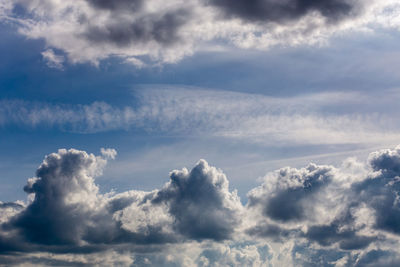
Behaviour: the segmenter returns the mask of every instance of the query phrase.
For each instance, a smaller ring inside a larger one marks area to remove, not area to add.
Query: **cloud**
[[[142,8],[143,4],[143,0],[132,0],[134,1],[128,0],[118,0],[114,1],[100,0],[88,0],[86,1],[95,7],[102,9],[110,10],[114,10],[119,9],[131,12],[136,12],[140,10]]]
[[[111,149],[102,149],[104,156],[98,156],[74,149],[62,149],[47,156],[37,170],[36,177],[29,179],[24,189],[29,195],[28,202],[0,202],[0,263],[8,265],[32,263],[43,265],[72,265],[81,266],[118,264],[124,266],[237,266],[241,265],[252,266],[395,266],[399,261],[398,247],[400,240],[400,209],[398,197],[400,191],[398,175],[400,168],[400,147],[372,152],[365,163],[349,159],[339,167],[312,164],[300,169],[286,167],[268,174],[261,185],[248,192],[249,202],[243,206],[235,190],[230,190],[228,180],[222,171],[201,160],[190,170],[185,169],[172,171],[168,182],[161,188],[146,192],[133,190],[119,193],[112,192],[101,194],[94,179],[101,174],[110,156],[117,153]]]
[[[101,252],[86,254],[75,253],[65,254],[58,254],[42,252],[36,252],[23,254],[3,256],[0,255],[0,261],[2,265],[11,266],[50,266],[97,266],[101,267],[114,266],[129,267],[135,262],[134,258],[128,253],[120,253],[113,251],[103,251]]]
[[[188,11],[182,10],[178,10],[164,14],[160,17],[156,16],[155,17],[149,16],[142,18],[130,23],[128,22],[124,23],[119,21],[103,26],[90,26],[84,34],[84,36],[89,41],[97,44],[102,43],[110,43],[119,47],[128,46],[133,43],[148,43],[152,41],[165,46],[168,46],[181,41],[178,35],[178,31],[180,27],[184,22],[188,15]]]
[[[326,43],[334,34],[366,30],[375,30],[377,25],[393,28],[398,27],[399,22],[394,15],[399,7],[395,0],[381,1],[371,0],[367,1],[347,0],[312,1],[283,1],[264,0],[248,1],[240,0],[232,2],[223,0],[193,0],[187,1],[175,0],[166,2],[156,0],[146,1],[137,0],[133,1],[120,0],[116,1],[91,0],[73,1],[40,0],[36,1],[16,0],[6,0],[0,7],[0,19],[16,25],[20,33],[30,38],[45,40],[47,47],[62,50],[72,63],[87,62],[98,64],[101,60],[111,57],[118,57],[144,63],[149,66],[176,62],[185,57],[221,41],[224,46],[233,46],[249,49],[266,49],[276,46],[320,45]]]
[[[281,23],[285,21],[297,20],[302,17],[312,12],[317,12],[329,20],[333,20],[335,21],[348,16],[354,15],[354,9],[357,9],[360,4],[358,1],[340,0],[316,1],[303,0],[297,1],[292,0],[288,1],[259,0],[253,1],[246,1],[242,0],[233,2],[224,0],[212,0],[209,2],[224,11],[225,16],[232,17],[237,17],[245,20],[254,21],[269,21]]]
[[[36,177],[29,179],[27,184],[23,190],[29,194],[34,194],[34,200],[25,210],[12,220],[11,224],[22,232],[22,234],[28,241],[40,244],[78,244],[81,240],[81,236],[85,230],[83,226],[89,223],[90,217],[95,215],[101,203],[97,197],[98,193],[98,188],[94,183],[93,177],[100,174],[105,164],[105,159],[84,152],[73,150],[59,150],[59,152],[48,155],[38,169],[36,173]]]
[[[56,55],[52,49],[48,49],[42,52],[42,56],[48,67],[57,69],[61,70],[63,69],[64,57],[60,55]]]
[[[0,223],[3,223],[8,221],[9,219],[10,218],[14,216],[24,209],[25,207],[23,202],[1,202],[0,200]]]
[[[400,240],[391,234],[399,235],[399,219],[398,185],[399,147],[371,153],[362,170],[361,165],[353,160],[346,162],[339,168],[331,166],[320,166],[312,164],[305,168],[299,169],[284,168],[266,176],[263,184],[248,193],[249,201],[247,208],[251,211],[253,223],[249,223],[249,228],[245,231],[250,235],[256,237],[270,238],[276,242],[288,242],[294,239],[298,241],[296,245],[298,249],[304,250],[299,265],[304,266],[312,266],[316,262],[335,261],[345,256],[348,251],[362,251],[355,254],[355,258],[345,260],[349,266],[358,266],[356,262],[363,262],[367,253],[374,253],[373,247],[386,246],[385,253],[392,255],[392,246]],[[307,245],[315,247],[315,251],[306,250]],[[335,253],[329,256],[326,249]],[[395,262],[398,255],[392,256]]]
[[[111,159],[115,159],[116,155],[117,155],[117,151],[114,149],[109,149],[111,148],[105,149],[106,148],[101,148],[101,150],[100,150],[102,155],[107,158]]]
[[[148,192],[132,190],[118,194],[114,193],[100,194],[98,186],[94,183],[94,177],[101,175],[107,160],[117,154],[114,149],[102,149],[102,156],[98,156],[74,149],[61,149],[56,153],[48,154],[36,172],[36,177],[30,178],[24,188],[31,200],[27,203],[1,203],[0,261],[7,261],[15,253],[21,253],[34,259],[41,256],[31,253],[55,253],[61,255],[56,257],[42,256],[52,258],[47,264],[66,261],[72,263],[83,254],[89,254],[112,250],[122,254],[127,250],[139,251],[143,249],[146,251],[153,246],[156,251],[161,246],[193,240],[215,240],[230,239],[239,220],[238,215],[242,205],[235,192],[229,192],[227,179],[222,172],[210,166],[204,161],[200,161],[189,174],[187,170],[171,172],[171,182],[167,183],[164,188]],[[74,253],[74,258],[63,258],[64,253]],[[1,254],[7,255],[2,259]]]
[[[288,168],[284,168],[265,178],[265,183],[260,187],[253,189],[248,195],[250,206],[261,205],[263,208],[263,214],[277,221],[281,221],[301,220],[305,218],[310,219],[313,215],[313,206],[306,206],[313,201],[313,196],[323,189],[324,185],[330,182],[332,169],[330,166],[318,166],[311,163],[308,167],[299,170]]]
[[[399,173],[400,175],[400,147],[396,147],[395,149],[382,150],[371,154],[369,158],[369,164],[374,172],[365,180],[354,185],[354,192],[359,195],[359,199],[364,203],[373,209],[376,218],[375,225],[376,228],[381,229],[398,234],[400,233],[400,204],[399,200],[400,184]]]
[[[211,136],[262,144],[377,144],[397,142],[399,129],[395,122],[399,111],[386,108],[395,105],[399,99],[399,95],[393,92],[387,92],[391,97],[380,99],[363,95],[357,92],[339,93],[324,93],[296,96],[288,98],[270,97],[262,95],[210,90],[171,88],[170,90],[156,89],[145,89],[135,92],[135,102],[124,107],[117,107],[104,102],[96,102],[85,105],[54,104],[16,100],[0,100],[0,126],[15,125],[22,127],[41,129],[55,129],[67,132],[84,133],[106,132],[114,130],[129,131],[140,129],[150,135],[161,133],[170,135],[207,137]]]
[[[169,211],[175,218],[175,226],[179,232],[193,239],[205,239],[203,238],[218,240],[229,239],[233,233],[236,225],[238,225],[239,213],[242,207],[241,203],[236,192],[229,192],[229,184],[227,178],[221,171],[209,166],[206,161],[200,160],[198,163],[190,172],[186,169],[179,171],[174,171],[170,174],[171,180],[165,187],[158,192],[152,203],[166,202],[169,207]]]

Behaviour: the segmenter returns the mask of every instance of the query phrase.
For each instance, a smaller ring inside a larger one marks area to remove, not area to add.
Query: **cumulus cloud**
[[[311,203],[313,203],[313,196],[323,189],[323,188],[330,180],[332,176],[331,172],[332,168],[328,166],[318,166],[313,163],[308,166],[300,170],[288,168],[284,168],[265,178],[265,183],[260,187],[253,190],[249,193],[249,206],[261,205],[263,209],[262,213],[268,217],[280,222],[295,220],[301,220],[305,218],[309,219],[313,217],[313,211],[314,205],[308,206]]]
[[[17,25],[20,33],[30,38],[44,38],[48,47],[59,49],[66,53],[70,62],[90,62],[97,65],[100,60],[113,56],[125,59],[130,58],[130,62],[144,62],[155,64],[177,61],[219,40],[241,48],[264,49],[277,45],[292,46],[304,44],[323,44],[333,35],[354,30],[373,29],[376,24],[386,27],[398,27],[398,20],[393,20],[388,10],[396,11],[399,7],[395,0],[381,1],[372,0],[364,1],[355,0],[301,1],[290,0],[286,1],[263,0],[249,1],[240,0],[236,1],[217,0],[163,1],[154,0],[148,1],[106,1],[88,0],[72,1],[40,0],[36,1],[16,0],[6,0],[0,7],[0,18],[4,21],[11,22]],[[50,66],[59,66],[52,59]]]
[[[376,264],[380,259],[367,264],[368,255],[374,254],[383,247],[384,254],[390,255],[391,260],[382,261],[383,266],[390,265],[392,260],[396,262],[398,255],[393,255],[392,249],[398,244],[399,223],[398,180],[398,171],[399,147],[393,149],[383,150],[371,153],[362,171],[359,164],[351,160],[345,163],[339,169],[332,166],[318,166],[313,164],[303,169],[294,169],[284,168],[266,176],[263,184],[249,192],[249,203],[246,205],[258,222],[254,223],[247,229],[247,233],[255,237],[265,237],[281,242],[287,242],[294,239],[300,241],[295,245],[295,250],[300,250],[302,255],[296,259],[301,266],[313,266],[317,262],[342,262],[344,266],[367,266]],[[316,250],[307,250],[306,246],[312,246]],[[353,251],[352,257],[348,256],[347,251]]]
[[[206,161],[200,160],[196,166],[190,172],[186,169],[179,171],[174,171],[170,174],[171,180],[165,187],[158,192],[153,202],[157,203],[161,202],[168,203],[169,211],[175,218],[175,226],[179,232],[193,239],[202,239],[206,238],[210,239],[221,240],[230,238],[234,230],[238,223],[239,213],[242,206],[236,192],[230,192],[227,178],[221,171],[209,166]]]
[[[384,150],[370,154],[369,163],[374,172],[365,180],[354,185],[354,191],[359,195],[359,199],[368,206],[372,208],[375,214],[376,220],[374,225],[376,228],[391,232],[398,234],[400,233],[400,201],[399,197],[400,189],[400,170],[399,166],[400,158],[400,146],[392,150]]]
[[[230,190],[228,180],[222,171],[201,160],[190,170],[185,169],[172,171],[168,182],[162,188],[147,192],[134,190],[118,193],[113,192],[101,194],[94,178],[102,173],[107,161],[117,154],[113,149],[102,149],[102,157],[72,149],[62,149],[47,156],[37,170],[35,177],[29,179],[23,190],[30,195],[28,202],[0,202],[0,263],[8,265],[32,263],[43,265],[77,265],[82,266],[116,264],[124,266],[336,266],[392,266],[398,264],[400,256],[397,250],[400,241],[399,220],[400,216],[399,193],[400,147],[372,152],[366,162],[359,162],[351,158],[338,167],[312,164],[300,169],[286,167],[266,175],[263,183],[248,193],[248,203],[243,205],[234,190]]]
[[[98,188],[94,183],[93,177],[100,174],[106,162],[103,158],[75,150],[59,150],[58,153],[54,153],[47,156],[36,172],[36,177],[29,179],[23,190],[29,194],[33,194],[33,201],[25,210],[11,220],[10,224],[21,232],[21,235],[31,242],[41,244],[59,244],[64,245],[80,243],[87,230],[83,227],[88,225],[98,211],[102,204],[98,197]]]
[[[0,253],[6,256],[0,258],[2,262],[13,261],[12,253],[27,253],[26,257],[39,258],[42,254],[52,259],[47,264],[66,261],[72,264],[81,258],[87,261],[87,257],[79,256],[83,254],[105,251],[125,254],[126,250],[133,251],[159,250],[161,245],[167,246],[192,240],[215,240],[230,239],[239,220],[238,215],[243,207],[235,192],[229,192],[227,179],[222,172],[210,166],[204,161],[200,161],[189,174],[188,170],[171,172],[171,180],[162,189],[146,192],[133,190],[117,194],[112,192],[107,194],[101,194],[93,179],[101,174],[107,160],[115,157],[116,151],[112,149],[101,149],[102,156],[98,156],[74,149],[62,149],[47,156],[37,170],[35,178],[30,178],[23,190],[30,195],[30,202],[1,203],[0,208],[1,216]],[[75,253],[74,258],[62,257],[65,253]],[[61,256],[50,257],[45,253],[57,253]],[[24,261],[23,257],[15,263]]]

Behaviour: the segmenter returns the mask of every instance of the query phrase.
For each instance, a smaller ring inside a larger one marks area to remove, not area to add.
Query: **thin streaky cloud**
[[[154,89],[137,92],[138,106],[117,107],[100,101],[89,105],[72,105],[39,103],[15,100],[3,100],[0,109],[0,125],[15,125],[38,129],[56,128],[67,132],[92,133],[114,130],[129,131],[135,129],[143,130],[151,135],[162,133],[168,136],[216,136],[243,140],[249,142],[264,144],[289,143],[325,144],[358,143],[372,143],[397,141],[399,130],[394,122],[397,113],[384,115],[376,113],[380,106],[387,104],[385,99],[372,105],[369,112],[358,112],[358,107],[366,108],[363,103],[368,98],[355,92],[345,93],[326,93],[286,98],[280,98],[249,94],[204,90],[171,89],[167,90]],[[329,111],[333,107],[344,106],[350,110],[343,114],[336,114]],[[394,94],[390,101],[397,99],[397,94]]]

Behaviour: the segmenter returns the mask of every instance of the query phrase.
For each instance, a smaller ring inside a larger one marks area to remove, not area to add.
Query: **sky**
[[[169,0],[0,0],[0,265],[9,266],[353,266],[400,266],[400,222],[400,129],[398,104],[400,100],[400,0]]]

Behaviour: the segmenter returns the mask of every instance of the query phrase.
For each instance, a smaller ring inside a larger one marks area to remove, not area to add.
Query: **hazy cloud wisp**
[[[312,94],[287,98],[271,97],[260,95],[211,90],[163,89],[148,89],[136,92],[137,101],[135,106],[116,107],[104,102],[96,102],[86,105],[53,104],[15,100],[0,100],[0,126],[15,125],[22,127],[49,129],[55,128],[67,132],[89,133],[104,132],[114,130],[142,130],[147,134],[162,133],[170,135],[207,137],[214,136],[232,139],[239,139],[247,142],[265,144],[287,143],[296,144],[375,144],[385,142],[389,144],[397,142],[399,130],[395,121],[398,111],[387,107],[395,106],[399,98],[398,93],[390,92],[391,98],[376,100],[357,92]],[[339,113],[334,110],[345,110]]]

